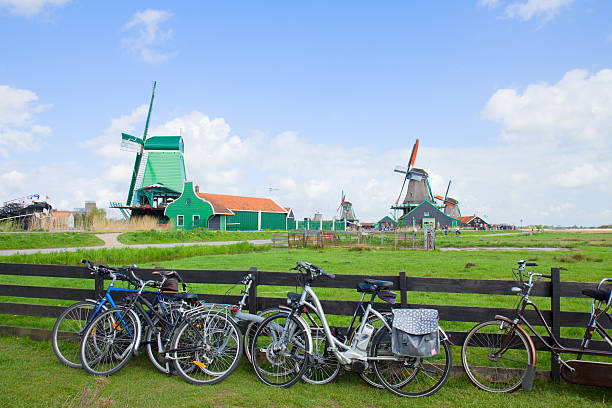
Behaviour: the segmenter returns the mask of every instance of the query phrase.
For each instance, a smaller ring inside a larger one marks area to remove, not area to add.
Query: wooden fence
[[[413,231],[370,231],[366,232],[352,231],[328,231],[324,230],[320,231],[310,230],[295,230],[286,232],[277,232],[272,235],[272,244],[273,248],[299,248],[314,247],[318,248],[329,247],[338,247],[349,248],[359,246],[377,248],[383,248],[424,249],[424,236],[422,231],[417,232]]]
[[[410,292],[427,292],[495,295],[510,295],[510,287],[515,286],[516,281],[409,277],[402,271],[396,275],[374,276],[378,279],[388,280],[394,282],[394,290],[399,292],[400,300],[396,306],[406,308],[426,307],[438,309],[441,321],[460,322],[479,322],[492,319],[496,314],[514,316],[514,309],[447,305],[427,305],[408,302]],[[92,279],[92,289],[83,289],[0,284],[0,296],[71,300],[80,300],[96,296],[96,292],[104,292],[99,281],[96,286],[87,268],[77,266],[67,266],[0,263],[0,275],[37,276]],[[252,268],[248,270],[179,270],[186,283],[235,284],[247,273],[253,273],[255,277],[249,295],[249,311],[253,313],[285,303],[285,298],[274,298],[258,296],[258,289],[267,286],[278,286],[295,287],[297,274],[284,272],[265,272]],[[580,293],[583,288],[594,287],[593,283],[560,282],[558,268],[551,268],[552,281],[539,281],[531,292],[532,296],[550,297],[550,310],[543,310],[543,315],[551,326],[555,337],[560,338],[560,327],[585,327],[589,313],[560,311],[560,301],[562,297],[585,297]],[[0,301],[0,314],[21,315],[56,318],[65,307],[58,306]],[[313,287],[353,289],[365,277],[361,275],[336,275],[335,279],[321,277],[314,282]],[[354,312],[358,301],[321,300],[323,308],[331,314],[349,316]],[[49,330],[23,328],[3,325],[0,321],[0,333],[43,339],[51,338]],[[240,297],[214,294],[198,294],[209,302],[237,302]],[[456,345],[462,345],[466,332],[450,330],[451,342]],[[138,275],[145,279],[154,279],[153,270],[139,268]],[[559,365],[552,358],[551,374],[554,379],[559,377]],[[560,341],[567,346],[578,347],[580,340],[564,338]],[[601,341],[592,341],[591,348],[606,350],[607,344]],[[533,322],[538,321],[535,311],[527,311],[528,318]],[[380,310],[388,309],[390,304],[378,302],[374,306]],[[537,337],[532,336],[537,349],[546,350]],[[585,311],[589,304],[585,299]],[[459,361],[458,355],[454,361]]]

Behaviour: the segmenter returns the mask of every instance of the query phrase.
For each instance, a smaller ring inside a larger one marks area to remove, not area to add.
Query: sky
[[[92,199],[101,207],[126,199],[135,153],[120,151],[121,131],[142,137],[153,81],[158,81],[149,135],[183,135],[187,178],[205,192],[267,197],[292,208],[299,219],[321,212],[326,220],[336,216],[343,190],[361,222],[374,222],[389,214],[402,186],[402,175],[392,171],[396,165],[406,165],[415,139],[421,140],[415,166],[428,171],[433,193],[443,195],[450,179],[450,196],[458,199],[462,215],[478,215],[493,223],[595,226],[612,223],[612,2],[604,0],[480,0],[409,2],[321,1],[299,2],[270,1],[258,2],[162,1],[0,0],[0,201],[36,193],[49,197],[55,209],[73,209]]]

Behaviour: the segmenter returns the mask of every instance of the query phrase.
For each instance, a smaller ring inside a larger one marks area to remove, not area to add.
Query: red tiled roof
[[[231,214],[231,210],[235,210],[272,212],[287,213],[287,211],[281,207],[272,200],[267,198],[261,198],[237,196],[206,193],[197,192],[198,197],[202,198],[211,203],[216,214]]]
[[[473,216],[462,216],[456,218],[463,224],[467,224],[475,218],[475,215],[471,215]]]
[[[71,213],[70,211],[60,211],[54,210],[52,213],[52,217],[55,218],[66,218],[70,217]]]

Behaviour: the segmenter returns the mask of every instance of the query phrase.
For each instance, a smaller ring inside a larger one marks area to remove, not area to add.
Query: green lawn
[[[66,232],[64,233],[4,233],[0,234],[0,249],[21,249],[44,248],[79,247],[95,246],[104,245],[104,241],[93,234],[85,233]]]
[[[155,230],[128,232],[119,235],[118,239],[121,243],[128,244],[143,244],[166,243],[189,242],[229,241],[239,241],[269,239],[272,237],[272,233],[267,231],[261,232],[233,231],[215,231],[201,228],[188,231],[179,230],[163,231]]]
[[[358,376],[350,373],[343,374],[333,383],[323,386],[316,386],[299,383],[288,389],[267,387],[258,380],[245,360],[233,374],[221,383],[211,386],[196,386],[188,384],[177,376],[170,377],[158,373],[143,355],[136,357],[118,373],[108,378],[97,378],[89,375],[83,370],[71,369],[61,364],[54,355],[49,342],[36,342],[21,338],[0,337],[0,386],[3,391],[0,395],[0,406],[22,407],[41,406],[74,406],[107,407],[137,406],[224,407],[398,407],[426,406],[441,407],[469,407],[473,406],[502,407],[582,406],[607,407],[612,399],[612,390],[543,381],[536,381],[532,392],[520,390],[515,393],[498,395],[481,391],[471,385],[465,377],[451,378],[438,393],[423,399],[403,399],[383,390],[378,390],[365,385]],[[77,405],[80,400],[90,401],[89,404]]]

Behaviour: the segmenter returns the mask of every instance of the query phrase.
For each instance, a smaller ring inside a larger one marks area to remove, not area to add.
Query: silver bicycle
[[[297,262],[298,279],[303,290],[298,296],[288,296],[292,311],[288,313],[279,313],[268,317],[259,325],[251,345],[252,363],[258,378],[268,385],[288,387],[298,381],[313,363],[313,343],[318,336],[298,313],[307,302],[313,305],[320,320],[326,344],[325,349],[346,370],[363,373],[372,368],[380,383],[394,394],[406,397],[415,397],[431,395],[440,389],[448,378],[452,364],[452,359],[449,339],[443,330],[439,328],[440,342],[440,353],[430,357],[410,357],[393,354],[391,345],[392,331],[390,318],[371,308],[374,298],[393,286],[393,282],[371,279],[365,279],[360,291],[372,294],[372,298],[365,308],[361,321],[353,336],[342,340],[333,335],[318,297],[311,287],[313,280],[320,276],[335,277],[314,264],[306,262]],[[370,322],[372,316],[382,323],[379,328],[375,328]]]

